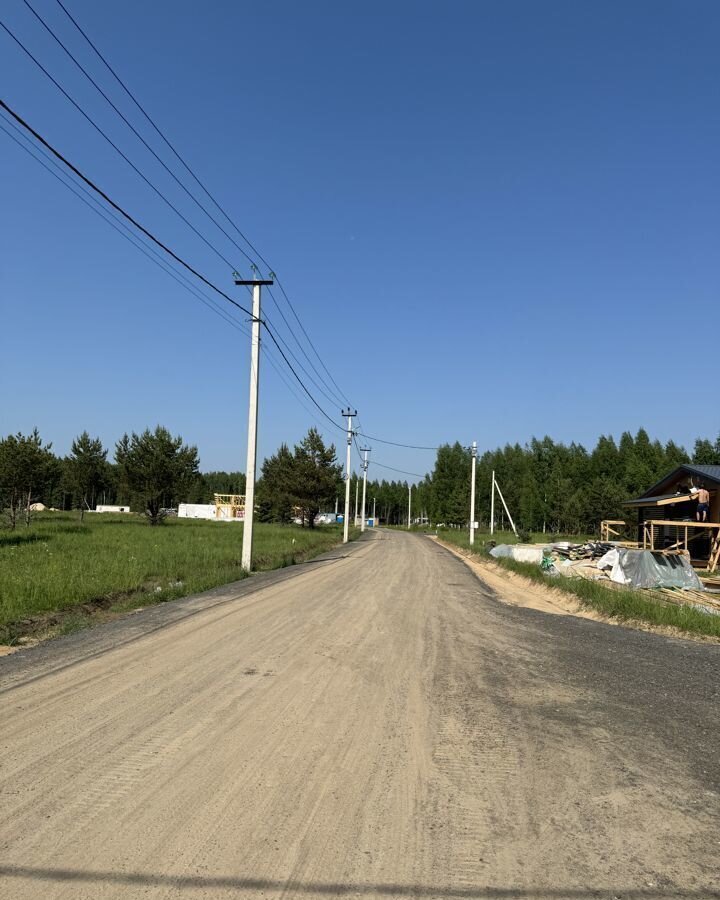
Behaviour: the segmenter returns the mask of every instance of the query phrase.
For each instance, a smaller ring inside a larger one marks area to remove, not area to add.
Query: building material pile
[[[594,541],[589,541],[583,544],[574,544],[567,542],[561,542],[550,545],[554,556],[572,560],[586,560],[599,559],[616,546],[612,542]]]
[[[620,585],[646,589],[665,588],[698,591],[706,590],[692,567],[689,557],[683,554],[667,554],[640,549],[621,548],[613,547],[597,561],[597,569],[608,572],[610,580]]]
[[[539,565],[546,574],[554,576],[576,577],[605,582],[609,588],[622,588],[642,591],[644,595],[660,602],[691,606],[709,614],[720,615],[720,591],[714,590],[712,585],[705,586],[693,568],[686,553],[655,551],[624,546],[619,543],[600,541],[589,541],[584,543],[559,542],[542,545],[525,544],[499,545],[489,552],[496,558],[507,558]]]

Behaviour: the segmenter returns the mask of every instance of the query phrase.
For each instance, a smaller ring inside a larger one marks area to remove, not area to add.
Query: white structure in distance
[[[215,504],[204,504],[180,503],[178,507],[178,517],[183,518],[202,519],[218,521],[243,521],[243,517],[234,517],[230,515],[230,510],[222,507],[218,509]]]

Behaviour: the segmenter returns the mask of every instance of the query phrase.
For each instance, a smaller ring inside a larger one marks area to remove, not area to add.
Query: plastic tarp
[[[665,555],[647,550],[638,550],[627,548],[616,548],[604,555],[597,563],[598,568],[605,569],[610,568],[610,579],[614,582],[636,588],[674,588],[701,591],[705,590],[692,566],[688,557],[682,554],[672,555]]]
[[[517,561],[540,564],[542,560],[544,547],[540,545],[528,545],[518,544],[512,545],[502,544],[495,547],[490,550],[490,555],[496,558],[511,558]]]
[[[618,548],[613,548],[604,554],[596,563],[597,568],[601,570],[611,569],[619,562],[619,552]]]

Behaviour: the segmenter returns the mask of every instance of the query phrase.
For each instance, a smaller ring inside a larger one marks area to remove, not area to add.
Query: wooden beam
[[[716,571],[720,557],[720,531],[718,531],[710,552],[708,569],[712,574]]]
[[[692,528],[720,529],[720,523],[712,522],[703,522],[679,520],[657,520],[652,519],[648,520],[645,520],[645,524],[668,526],[686,526]]]

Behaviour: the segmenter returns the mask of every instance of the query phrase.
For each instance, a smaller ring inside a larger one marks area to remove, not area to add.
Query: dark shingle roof
[[[662,492],[663,487],[671,485],[677,476],[684,472],[720,484],[720,465],[697,465],[688,463],[679,466],[654,485],[641,495],[641,499],[656,496],[656,492]]]
[[[703,476],[718,481],[720,484],[720,465],[705,465],[685,464],[684,468],[697,473]]]

